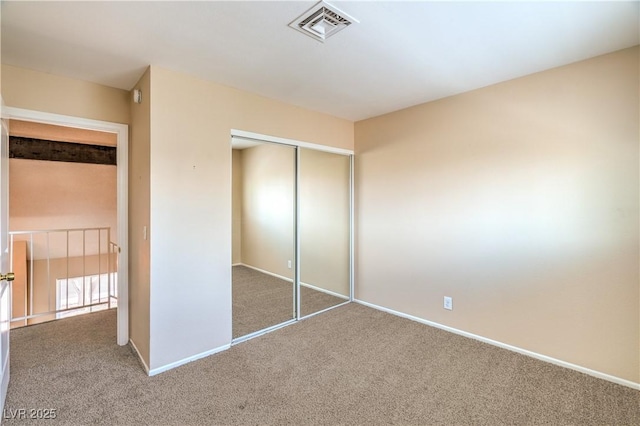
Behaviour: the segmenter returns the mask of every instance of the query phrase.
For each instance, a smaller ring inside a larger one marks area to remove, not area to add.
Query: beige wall
[[[288,278],[293,280],[293,269],[288,267],[288,261],[294,262],[294,230],[295,162],[295,149],[289,146],[273,144],[264,144],[242,150],[241,158],[242,182],[241,255],[242,263]]]
[[[112,88],[92,83],[53,75],[3,64],[2,69],[2,96],[7,106],[72,116],[119,123],[129,124],[129,95],[127,91]]]
[[[242,151],[234,149],[232,151],[232,264],[238,264],[242,262],[241,252],[242,246],[242,188]]]
[[[142,90],[142,104],[136,104],[131,101],[131,119],[129,153],[129,273],[129,329],[130,339],[136,346],[145,363],[149,366],[150,309],[150,234],[144,239],[143,227],[149,227],[150,221],[150,129],[151,117],[150,88],[151,81],[150,68],[145,73],[134,88]]]
[[[349,149],[353,149],[353,123],[198,79],[179,73],[151,66],[151,111],[150,184],[151,236],[151,345],[150,354],[151,368],[156,368],[227,345],[231,340],[231,269],[232,249],[231,160],[230,131],[236,129]],[[132,236],[142,231],[131,226]]]
[[[300,192],[300,279],[302,283],[308,284],[349,297],[349,191],[350,173],[349,157],[347,156],[300,148],[299,178]]]
[[[356,142],[357,298],[634,382],[640,382],[638,205],[639,193],[639,59],[636,47],[356,123]],[[453,312],[442,308],[444,295],[453,297]]]

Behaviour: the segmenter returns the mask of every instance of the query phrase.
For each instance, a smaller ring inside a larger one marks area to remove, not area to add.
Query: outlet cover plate
[[[451,310],[453,309],[452,302],[452,297],[445,296],[444,299],[444,306],[443,304],[444,309]]]

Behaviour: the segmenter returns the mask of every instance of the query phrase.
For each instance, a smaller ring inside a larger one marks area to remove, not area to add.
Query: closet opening
[[[238,343],[350,302],[353,298],[353,208],[353,152],[301,142],[232,130],[231,146],[232,153],[232,343]]]

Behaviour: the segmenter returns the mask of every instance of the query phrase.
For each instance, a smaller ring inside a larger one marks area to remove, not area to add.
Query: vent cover
[[[353,23],[360,22],[322,0],[302,15],[289,24],[289,26],[321,42],[345,28]]]

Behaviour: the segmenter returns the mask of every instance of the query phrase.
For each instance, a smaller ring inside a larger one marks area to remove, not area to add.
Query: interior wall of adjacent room
[[[9,225],[11,231],[23,231],[107,227],[111,229],[110,239],[117,243],[117,166],[109,165],[18,159],[9,159],[10,182],[9,197]]]
[[[638,46],[356,123],[356,166],[357,275],[356,298],[637,383],[640,379],[639,208],[639,61]],[[443,310],[443,296],[453,296],[453,311]]]

